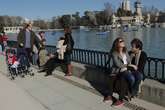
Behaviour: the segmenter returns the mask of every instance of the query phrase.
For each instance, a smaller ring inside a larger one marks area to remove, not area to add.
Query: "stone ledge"
[[[158,104],[165,107],[165,85],[158,82],[154,80],[146,79],[148,80],[145,80],[142,86],[142,93],[140,98],[151,102],[154,103]]]
[[[72,62],[73,68],[73,75],[80,78],[88,81],[89,82],[96,84],[102,85],[103,88],[106,87],[107,83],[106,83],[108,79],[108,75],[98,68],[93,66]],[[165,107],[165,85],[160,83],[159,82],[154,80],[146,79],[143,83],[141,88],[142,90],[142,92],[139,98],[156,104],[160,105]],[[57,69],[58,70],[62,70],[59,66]]]

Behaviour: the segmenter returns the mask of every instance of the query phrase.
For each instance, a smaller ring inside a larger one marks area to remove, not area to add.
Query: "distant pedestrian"
[[[45,39],[45,32],[44,31],[40,31],[38,34],[40,38],[39,37],[40,40]]]
[[[8,46],[7,45],[8,36],[7,36],[5,32],[4,31],[2,36],[4,47]]]
[[[3,51],[2,50],[2,46],[0,44],[0,55],[2,55]]]
[[[4,55],[6,50],[8,37],[5,32],[2,32],[2,34],[0,38],[1,45],[3,53]]]
[[[45,40],[46,42],[45,36],[45,32],[44,31],[40,31],[37,35],[37,40],[39,43],[39,48],[43,47],[42,46],[42,44],[43,42],[41,41]]]
[[[0,55],[2,55],[3,51],[3,44],[2,39],[2,35],[0,35]]]

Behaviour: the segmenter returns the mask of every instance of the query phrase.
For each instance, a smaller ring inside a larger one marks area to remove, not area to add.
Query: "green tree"
[[[96,12],[89,11],[85,11],[84,13],[86,20],[87,21],[89,25],[87,26],[96,26],[97,24],[97,19],[95,13]]]
[[[60,23],[62,27],[71,26],[71,16],[69,15],[63,15],[59,20]]]
[[[81,13],[77,12],[73,15],[72,15],[75,19],[75,24],[76,26],[80,26],[80,21],[81,19],[79,14]]]
[[[105,11],[101,11],[97,13],[96,16],[98,25],[103,25],[107,24],[107,19],[106,18]]]
[[[48,29],[48,22],[45,21],[41,19],[38,19],[33,21],[33,25],[42,29]]]
[[[57,28],[62,28],[60,21],[61,17],[57,16],[59,17],[52,17],[52,19],[51,23],[50,28],[54,29]]]

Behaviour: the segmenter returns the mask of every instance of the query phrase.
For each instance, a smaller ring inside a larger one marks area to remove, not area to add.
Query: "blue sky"
[[[85,10],[103,10],[104,8],[104,4],[105,2],[109,2],[115,6],[117,8],[122,0],[0,0],[0,15],[7,15],[16,16],[20,16],[32,19],[40,18],[45,19],[52,18],[50,17],[66,14],[71,14],[77,12],[75,11],[79,11],[81,16]],[[165,9],[165,0],[142,0],[143,5],[147,6],[151,6],[153,5],[158,8],[162,10]],[[133,8],[133,4],[135,0],[130,0]]]

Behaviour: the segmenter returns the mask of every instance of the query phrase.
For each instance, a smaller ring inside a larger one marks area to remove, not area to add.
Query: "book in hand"
[[[137,71],[136,70],[133,66],[129,65],[127,66],[127,70],[133,71]]]

